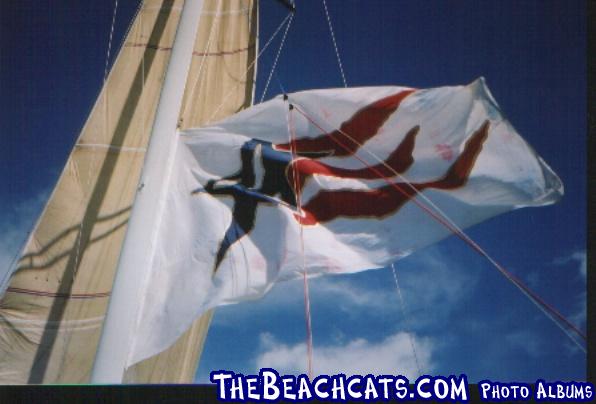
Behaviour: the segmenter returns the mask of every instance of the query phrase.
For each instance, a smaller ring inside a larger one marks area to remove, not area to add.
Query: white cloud
[[[386,289],[382,290],[368,288],[359,283],[351,282],[347,279],[336,279],[332,276],[311,281],[310,290],[313,296],[320,296],[328,298],[331,301],[337,302],[342,310],[347,311],[353,306],[374,310],[375,309],[385,305],[395,297]]]
[[[399,272],[401,288],[411,305],[413,309],[451,310],[455,309],[458,303],[473,292],[475,284],[478,278],[478,271],[462,260],[455,260],[441,249],[437,248],[428,248],[413,257],[406,270],[400,270],[399,261],[396,266]]]
[[[354,281],[353,275],[328,275],[309,279],[309,290],[311,301],[319,298],[323,301],[328,301],[338,305],[340,309],[347,311],[357,307],[364,309],[375,309],[387,304],[387,301],[395,298],[394,289],[372,289],[361,283]],[[289,305],[293,306],[303,301],[303,289],[304,287],[302,278],[276,284],[265,298],[268,300],[268,307],[276,309]]]
[[[347,375],[356,374],[401,374],[413,380],[419,375],[417,359],[422,373],[432,373],[434,367],[431,361],[433,346],[429,338],[422,338],[412,335],[412,342],[407,333],[399,332],[379,342],[371,342],[361,338],[354,339],[342,344],[322,346],[315,346],[313,354],[314,360],[314,375],[343,373]],[[307,360],[305,343],[287,345],[276,340],[271,334],[263,333],[261,337],[261,350],[256,359],[256,368],[271,367],[277,370],[282,374],[295,374],[306,373],[306,364]],[[412,348],[413,341],[416,354],[415,358]]]
[[[541,337],[540,333],[527,329],[523,329],[519,330],[516,330],[509,333],[504,336],[505,339],[509,348],[518,347],[525,351],[531,358],[540,358],[544,351],[544,345],[540,337]]]
[[[586,288],[587,266],[587,254],[585,250],[577,250],[565,256],[555,258],[552,262],[555,266],[564,266],[575,265],[575,277],[573,274],[569,274],[569,278],[575,278],[576,282],[578,279],[584,286],[580,292],[576,292],[572,297],[574,300],[574,310],[567,316],[568,320],[582,330],[586,330],[587,308],[587,292]],[[566,341],[566,349],[570,352],[578,352],[578,346],[570,341]]]
[[[577,266],[577,272],[581,275],[584,280],[587,275],[587,254],[585,250],[578,250],[566,256],[557,258],[552,262],[556,265],[563,265],[574,262]]]
[[[586,278],[587,274],[587,255],[585,251],[580,251],[573,254],[572,253],[572,257],[577,263],[578,261],[578,270],[580,274],[581,274],[583,278]]]
[[[566,256],[557,258],[552,262],[556,265],[559,266],[572,263],[576,265],[577,274],[583,283],[586,283],[587,269],[587,254],[585,250],[578,250]],[[587,295],[585,288],[579,293],[575,295],[575,312],[571,314],[569,318],[571,322],[580,325],[580,328],[585,328],[585,324],[587,315],[586,309]]]
[[[462,306],[473,293],[479,277],[478,264],[460,256],[442,246],[433,246],[395,263],[404,303],[404,316],[391,269],[374,270],[359,274],[323,276],[309,281],[311,308],[314,314],[314,359],[315,373],[402,374],[413,380],[418,373],[408,333],[412,333],[422,373],[430,373],[440,365],[436,360],[431,361],[431,354],[440,348],[441,341],[418,337],[438,332],[444,335],[447,329],[451,330],[451,320],[461,312]],[[212,322],[211,336],[220,328],[232,332],[240,327],[244,333],[260,335],[260,344],[252,348],[250,353],[232,365],[237,370],[252,373],[263,367],[272,367],[283,373],[306,373],[306,348],[304,343],[297,343],[294,332],[283,330],[295,330],[295,321],[304,321],[303,306],[303,283],[301,279],[276,285],[263,300],[222,308]],[[317,319],[321,322],[321,312],[338,320],[331,326],[326,326],[326,335],[317,326]],[[259,319],[276,318],[276,326],[269,327]],[[262,331],[275,329],[275,337]],[[214,368],[221,366],[209,363],[205,367]],[[366,328],[358,328],[357,323]]]
[[[427,248],[395,264],[404,304],[404,309],[412,327],[427,326],[439,319],[445,320],[449,314],[458,310],[458,304],[473,292],[478,272],[472,271],[463,263],[452,258],[440,248]],[[403,322],[402,306],[390,268],[371,271],[382,271],[386,283],[373,285],[367,279],[368,274],[330,275],[309,280],[310,299],[312,304],[332,305],[345,313],[358,313],[365,312],[369,316],[384,315],[394,313],[396,322]],[[261,315],[303,304],[303,280],[299,279],[278,284],[261,301],[226,308],[226,316],[215,316],[215,325],[229,325],[241,320],[253,318],[256,311]],[[380,277],[375,273],[377,282]]]

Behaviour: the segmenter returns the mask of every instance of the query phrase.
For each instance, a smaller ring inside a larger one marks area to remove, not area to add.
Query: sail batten
[[[0,383],[88,383],[115,271],[143,161],[166,66],[171,52],[157,50],[171,48],[183,0],[145,0],[137,15],[82,131],[46,207],[25,247],[0,305]],[[211,87],[229,89],[233,86],[239,95],[230,97],[223,109],[228,114],[249,105],[252,99],[245,94],[252,92],[253,76],[249,74],[242,77],[252,53],[249,49],[255,40],[254,20],[257,3],[243,0],[227,1],[205,0],[201,24],[206,27],[197,34],[189,82],[198,75],[198,66],[203,59],[210,59],[203,68],[204,77],[201,91],[194,93],[192,99],[185,98],[181,120],[196,124],[221,103],[220,91],[211,91]],[[198,355],[211,316],[206,316],[169,350],[130,369],[125,378],[127,382],[190,382],[194,376]],[[202,55],[213,20],[220,20],[218,35],[222,35],[231,25],[234,39],[213,41],[211,49],[219,55]],[[234,74],[224,75],[210,72],[222,63]],[[225,52],[244,47],[248,50],[229,54]],[[147,43],[147,46],[126,46],[132,43]],[[246,13],[233,10],[248,9]]]

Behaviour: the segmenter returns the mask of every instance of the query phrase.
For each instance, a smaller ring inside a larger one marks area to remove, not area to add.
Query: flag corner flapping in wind
[[[138,333],[128,364],[133,364],[168,347],[205,309],[260,297],[276,282],[302,276],[304,269],[311,277],[327,273],[345,273],[379,268],[449,235],[449,230],[419,206],[425,204],[463,229],[493,216],[518,207],[544,205],[556,202],[564,192],[560,179],[506,121],[481,77],[470,85],[423,89],[389,86],[304,91],[279,97],[245,110],[211,126],[181,131],[169,185],[164,189],[165,206],[141,310],[137,320]]]

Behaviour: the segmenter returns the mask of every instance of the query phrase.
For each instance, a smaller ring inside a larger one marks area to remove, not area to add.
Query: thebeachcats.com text
[[[396,401],[433,400],[455,402],[470,402],[470,388],[465,374],[445,376],[436,376],[424,375],[411,382],[403,375],[349,375],[342,374],[328,375],[318,375],[311,380],[307,375],[280,375],[276,370],[269,368],[262,368],[258,375],[245,375],[225,370],[211,371],[210,376],[211,382],[217,385],[217,396],[220,401],[234,402],[257,401],[266,402],[281,401],[296,401],[327,400],[340,402],[354,400],[365,401],[391,400]],[[572,402],[591,401],[594,397],[594,385],[586,382],[547,382],[539,379],[534,385],[523,383],[506,383],[484,380],[478,383],[477,389],[480,400],[487,402],[539,401],[561,401]]]
[[[218,400],[239,402],[248,401],[289,401],[330,400],[336,401],[357,400],[373,401],[380,400],[443,399],[453,401],[468,401],[468,388],[466,375],[442,377],[423,376],[417,379],[413,390],[407,377],[399,375],[386,375],[374,376],[369,374],[364,376],[354,375],[348,377],[343,374],[317,376],[312,381],[304,374],[298,376],[290,375],[281,376],[274,369],[262,368],[258,375],[244,375],[224,370],[214,371],[210,374],[211,382],[217,384]]]

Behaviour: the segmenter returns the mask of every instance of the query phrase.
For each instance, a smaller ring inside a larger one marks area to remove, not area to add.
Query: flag
[[[255,106],[215,124],[178,133],[176,154],[163,195],[163,209],[155,245],[146,247],[152,256],[150,276],[145,280],[142,304],[136,321],[137,331],[128,363],[133,364],[170,346],[204,310],[260,297],[277,282],[304,276],[353,272],[383,267],[451,234],[447,219],[462,229],[514,208],[552,204],[564,194],[561,181],[503,116],[482,78],[469,85],[424,89],[397,87],[371,87],[304,91],[277,98]]]

